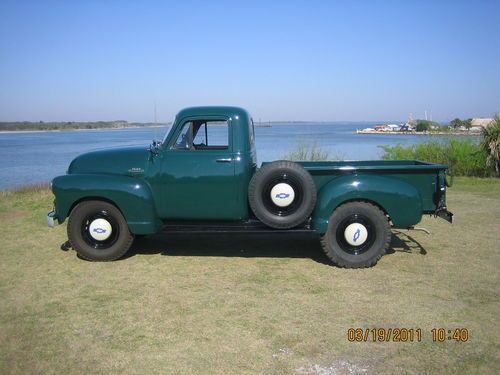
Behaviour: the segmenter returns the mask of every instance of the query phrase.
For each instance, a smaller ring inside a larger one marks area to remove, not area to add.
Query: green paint
[[[55,178],[52,187],[56,200],[56,218],[60,224],[67,218],[75,204],[82,200],[103,199],[112,202],[122,211],[132,232],[136,234],[157,233],[162,227],[162,222],[169,220],[220,220],[247,221],[250,215],[247,198],[247,186],[256,168],[256,156],[251,118],[245,110],[235,107],[195,107],[182,110],[177,116],[168,135],[154,154],[144,148],[128,148],[87,153],[73,160],[66,175]],[[318,192],[317,206],[312,216],[312,227],[320,233],[324,233],[330,216],[335,208],[346,201],[365,200],[377,204],[388,214],[396,228],[406,228],[419,222],[424,213],[434,213],[444,198],[444,172],[447,166],[416,161],[362,161],[300,162],[312,175]],[[203,119],[227,121],[229,131],[227,148],[197,150],[176,148],[175,144],[185,123]]]

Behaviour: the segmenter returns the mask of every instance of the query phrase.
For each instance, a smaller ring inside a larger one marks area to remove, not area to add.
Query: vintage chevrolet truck
[[[61,224],[68,218],[67,231],[70,244],[82,258],[99,261],[108,261],[120,258],[129,250],[135,236],[182,230],[201,231],[309,231],[319,233],[325,254],[338,266],[350,268],[373,266],[388,249],[391,237],[391,227],[410,229],[420,222],[423,213],[438,216],[452,222],[453,215],[446,208],[447,166],[419,161],[273,161],[257,166],[253,120],[241,107],[188,107],[178,113],[169,131],[162,142],[154,142],[148,147],[114,149],[87,153],[77,157],[70,164],[66,175],[56,177],[52,182],[52,190],[55,196],[54,209],[47,216],[49,226],[54,226],[55,221]]]

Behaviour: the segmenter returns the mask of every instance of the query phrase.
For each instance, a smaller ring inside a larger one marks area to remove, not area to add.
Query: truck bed
[[[444,191],[440,190],[444,184],[446,165],[432,163],[416,160],[372,160],[368,161],[298,161],[312,176],[318,192],[327,184],[344,176],[353,174],[358,176],[369,175],[380,177],[384,177],[388,185],[394,184],[390,181],[396,180],[411,185],[418,191],[421,202],[421,208],[424,213],[435,213],[440,209],[444,201]],[[375,184],[373,187],[376,190]]]
[[[416,160],[369,160],[367,161],[304,161],[298,162],[313,175],[337,173],[344,171],[361,171],[365,172],[374,171],[389,172],[394,171],[403,172],[418,173],[418,171],[437,171],[447,169],[446,165],[432,163]]]

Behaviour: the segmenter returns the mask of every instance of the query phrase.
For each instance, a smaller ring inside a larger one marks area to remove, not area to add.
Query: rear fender
[[[351,201],[366,201],[374,203],[382,209],[391,218],[394,228],[407,228],[419,222],[422,216],[422,206],[420,194],[415,187],[403,181],[389,177],[372,175],[354,175],[343,176],[336,178],[321,188],[318,194],[318,198],[316,208],[313,214],[313,220],[312,224],[314,229],[321,234],[326,232],[330,216],[337,207],[342,204]]]
[[[124,216],[132,233],[137,234],[150,234],[158,232],[162,228],[162,223],[157,214],[154,199],[149,186],[145,181],[133,177],[114,175],[72,174],[57,177],[53,180],[52,189],[56,199],[56,217],[59,223],[63,223],[75,205],[84,200],[106,200],[117,206]]]

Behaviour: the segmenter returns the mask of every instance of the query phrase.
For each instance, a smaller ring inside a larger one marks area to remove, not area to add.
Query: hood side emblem
[[[128,170],[128,172],[133,173],[144,173],[144,169],[142,168],[137,167],[133,167]]]

